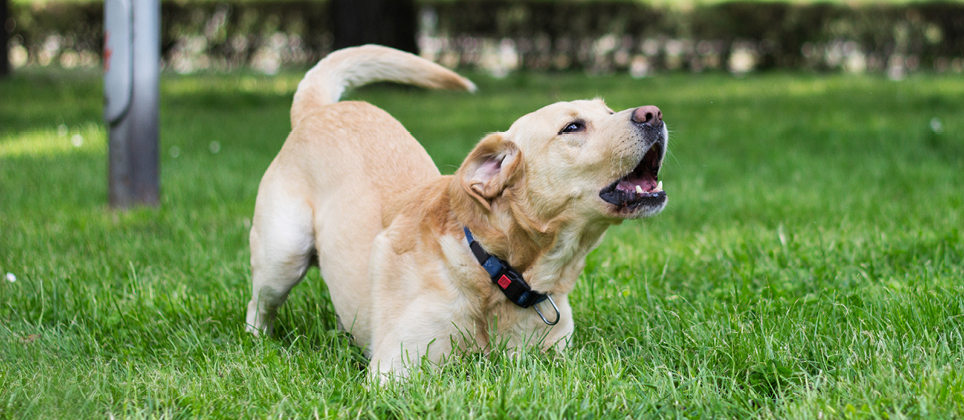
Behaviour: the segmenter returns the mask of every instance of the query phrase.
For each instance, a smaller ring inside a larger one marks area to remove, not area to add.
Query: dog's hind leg
[[[304,203],[282,197],[283,191],[267,188],[263,197],[260,191],[250,236],[252,277],[252,297],[248,305],[246,321],[246,330],[255,334],[263,333],[271,335],[274,319],[280,306],[285,302],[291,289],[301,281],[313,260],[314,250],[311,207]]]

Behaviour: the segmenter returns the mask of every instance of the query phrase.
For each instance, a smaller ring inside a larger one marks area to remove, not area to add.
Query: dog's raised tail
[[[412,54],[386,47],[374,45],[366,45],[336,51],[328,55],[307,72],[303,80],[299,84],[295,94],[291,111],[292,128],[306,115],[307,111],[313,107],[336,103],[347,89],[378,81],[388,81],[436,89],[458,89],[473,92],[477,89],[471,81],[442,66]]]

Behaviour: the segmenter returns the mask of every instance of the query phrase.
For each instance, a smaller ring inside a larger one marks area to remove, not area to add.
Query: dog
[[[600,245],[608,226],[660,213],[668,201],[658,176],[667,148],[668,132],[657,106],[644,106],[615,113],[601,99],[554,103],[517,119],[507,131],[488,134],[475,146],[453,176],[442,176],[428,154],[400,123],[384,111],[366,102],[338,101],[345,90],[379,80],[427,87],[475,91],[474,83],[445,68],[415,55],[380,46],[368,45],[333,52],[308,71],[295,93],[291,113],[292,131],[260,182],[250,234],[253,297],[248,304],[246,322],[249,332],[270,334],[279,307],[310,266],[318,266],[328,287],[340,327],[348,332],[369,357],[372,376],[404,377],[423,357],[436,363],[457,349],[489,351],[498,339],[511,351],[527,346],[564,350],[573,335],[574,323],[568,298],[591,250]]]

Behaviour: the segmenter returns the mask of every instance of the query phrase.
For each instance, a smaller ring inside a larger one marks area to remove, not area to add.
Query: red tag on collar
[[[503,274],[497,282],[501,289],[505,290],[511,283],[511,281],[507,276]]]

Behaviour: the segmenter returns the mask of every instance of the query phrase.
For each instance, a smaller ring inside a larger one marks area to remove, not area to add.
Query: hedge
[[[521,68],[540,70],[583,69],[590,72],[628,71],[641,76],[657,71],[722,69],[738,72],[779,68],[860,71],[886,71],[894,77],[921,70],[964,72],[964,4],[951,2],[867,5],[736,2],[697,6],[689,9],[656,7],[639,2],[563,2],[488,0],[421,1],[418,42],[423,55],[453,67],[484,68],[498,74]],[[251,67],[270,73],[285,67],[304,68],[330,52],[333,42],[327,2],[309,1],[244,2],[163,3],[162,10],[162,55],[165,68],[181,72]],[[41,5],[11,4],[12,32],[9,48],[14,65],[98,66],[102,44],[103,3],[49,3]]]

